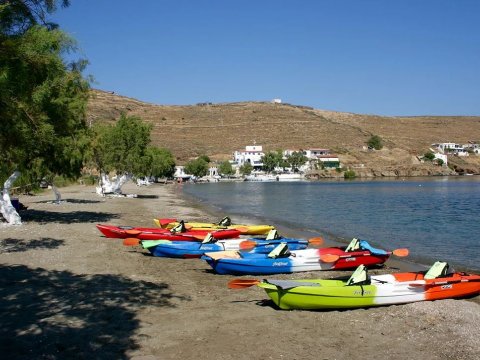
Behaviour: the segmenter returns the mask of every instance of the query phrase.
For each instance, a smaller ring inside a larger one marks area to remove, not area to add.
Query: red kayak
[[[119,226],[100,224],[95,225],[103,235],[108,238],[119,238],[123,239],[128,238],[137,238],[143,240],[153,240],[162,239],[174,241],[202,241],[208,233],[212,234],[213,238],[218,239],[236,238],[240,235],[240,231],[233,229],[218,230],[214,231],[202,230],[179,231],[175,232],[166,229],[156,228],[148,228],[124,226]]]

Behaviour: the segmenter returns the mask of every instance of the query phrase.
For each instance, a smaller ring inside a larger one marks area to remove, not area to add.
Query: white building
[[[322,165],[319,167],[326,168],[340,168],[340,161],[337,155],[331,153],[329,149],[319,148],[314,148],[310,149],[304,150],[305,157],[307,157],[309,161],[308,161],[310,169],[314,169],[316,165]]]
[[[480,155],[480,144],[472,142],[469,142],[469,144],[465,144],[462,146],[466,149],[465,150],[473,152],[475,154]]]
[[[234,165],[238,167],[243,166],[246,162],[252,165],[254,169],[259,169],[263,166],[262,157],[265,155],[263,151],[263,147],[260,145],[255,145],[251,146],[246,146],[244,150],[235,151],[233,154],[234,161]]]
[[[329,149],[317,148],[311,148],[313,149],[300,150],[296,150],[288,149],[283,152],[284,158],[296,152],[302,152],[308,159],[305,165],[302,166],[298,169],[303,172],[311,169],[322,168],[335,168],[340,167],[340,161],[337,155],[331,154]]]
[[[442,154],[451,155],[464,156],[468,156],[469,154],[466,150],[463,145],[458,144],[454,143],[435,143],[437,144],[432,144],[432,147],[438,149]]]

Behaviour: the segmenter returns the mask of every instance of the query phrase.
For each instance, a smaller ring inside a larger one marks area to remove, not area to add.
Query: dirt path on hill
[[[0,352],[9,359],[197,359],[431,359],[477,359],[480,354],[480,306],[477,300],[450,300],[346,311],[311,312],[305,311],[282,311],[274,308],[263,290],[255,287],[242,291],[228,290],[225,283],[233,277],[212,274],[204,261],[153,258],[140,249],[123,247],[120,240],[104,239],[95,228],[95,223],[110,223],[120,225],[152,226],[152,217],[174,217],[203,220],[214,220],[210,214],[180,198],[178,185],[156,185],[141,189],[129,184],[124,190],[143,195],[136,199],[121,198],[105,199],[96,196],[93,187],[75,186],[63,189],[62,197],[67,201],[58,206],[47,202],[54,197],[49,193],[37,196],[21,196],[20,200],[29,208],[21,214],[26,224],[19,227],[0,226]],[[346,274],[341,271],[277,276],[279,278],[332,277]]]

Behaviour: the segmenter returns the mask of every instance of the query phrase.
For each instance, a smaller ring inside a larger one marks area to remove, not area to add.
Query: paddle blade
[[[177,219],[171,218],[165,218],[161,219],[158,219],[158,222],[162,228],[163,228],[167,227],[170,223],[177,222]]]
[[[126,238],[125,240],[124,238],[123,245],[126,246],[136,246],[140,244],[140,240],[136,238]]]
[[[309,244],[313,246],[319,246],[323,245],[324,241],[325,240],[321,237],[316,237],[308,239]]]
[[[320,256],[320,260],[323,262],[330,263],[336,262],[340,257],[340,256],[332,254],[325,254]]]
[[[250,287],[260,283],[261,282],[260,280],[252,279],[232,279],[234,280],[229,281],[227,285],[228,288],[233,289],[242,289]]]
[[[125,230],[125,233],[129,235],[134,235],[132,236],[138,235],[142,232],[141,231],[133,229],[129,230]]]
[[[239,231],[240,231],[241,234],[246,234],[248,233],[250,229],[247,227],[243,226],[239,226],[234,228]]]
[[[392,254],[399,257],[405,257],[409,255],[409,250],[405,248],[401,248],[392,251]]]
[[[256,247],[257,243],[254,241],[248,240],[244,240],[246,241],[242,241],[239,245],[239,249],[242,250],[250,250]]]

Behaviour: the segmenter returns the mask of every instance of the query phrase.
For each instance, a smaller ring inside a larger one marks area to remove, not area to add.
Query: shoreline
[[[265,218],[261,218],[249,217],[248,215],[237,213],[226,213],[220,208],[201,199],[181,191],[177,194],[196,207],[204,211],[208,214],[208,218],[184,219],[182,220],[206,221],[217,222],[226,215],[230,216],[235,223],[239,223],[270,224],[275,226],[279,230],[280,234],[296,238],[302,238],[306,239],[314,237],[321,236],[325,242],[323,247],[333,246],[334,247],[347,245],[351,239],[346,239],[324,231],[318,231],[297,227],[293,224],[273,223]],[[409,257],[403,259],[392,256],[387,261],[385,265],[406,272],[413,272],[427,270],[432,264],[424,257],[418,255],[413,259]],[[479,270],[469,268],[468,266],[456,266],[455,267],[458,271],[471,272],[475,273]],[[372,245],[384,248],[382,245],[372,243]],[[193,186],[196,184],[187,184],[187,186]],[[363,180],[369,181],[372,179],[364,179]],[[385,181],[391,181],[394,179],[389,179]],[[400,178],[396,181],[402,181]]]
[[[142,249],[122,246],[120,239],[103,239],[95,227],[96,223],[152,227],[152,217],[176,217],[201,220],[216,218],[216,213],[183,197],[174,185],[154,185],[142,188],[128,183],[124,192],[140,194],[139,198],[99,198],[93,187],[75,186],[60,189],[65,202],[57,206],[48,202],[54,197],[49,191],[32,197],[21,196],[21,201],[30,208],[24,214],[25,225],[17,227],[0,227],[0,314],[2,321],[0,349],[12,359],[51,358],[106,358],[139,360],[208,358],[213,359],[319,359],[340,359],[351,358],[371,360],[417,358],[425,360],[474,359],[479,352],[480,297],[466,300],[444,300],[340,311],[282,311],[274,307],[263,290],[255,287],[241,291],[227,289],[226,284],[233,276],[214,274],[203,260],[155,258]],[[329,278],[349,275],[343,271],[318,271],[274,276],[281,279],[304,278]],[[385,272],[385,269],[373,269],[372,273]]]

